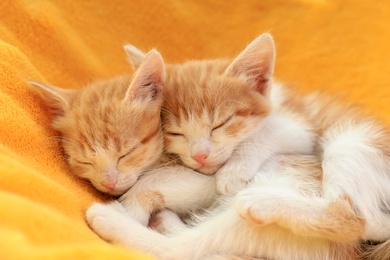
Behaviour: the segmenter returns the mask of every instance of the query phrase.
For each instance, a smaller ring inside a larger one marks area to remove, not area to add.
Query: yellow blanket
[[[105,198],[83,181],[70,174],[56,139],[57,133],[51,130],[48,109],[28,88],[26,79],[33,79],[68,88],[77,88],[94,79],[104,78],[131,71],[121,46],[129,42],[144,50],[156,47],[163,55],[167,62],[177,62],[194,58],[233,57],[260,33],[267,31],[274,35],[277,46],[276,76],[304,93],[314,89],[320,89],[334,95],[340,95],[344,100],[357,102],[366,112],[379,117],[386,125],[390,123],[390,1],[344,0],[234,0],[230,1],[216,0],[141,0],[126,1],[112,0],[77,1],[67,0],[1,0],[0,5],[0,259],[149,259],[145,254],[133,252],[104,242],[89,229],[83,217],[86,209],[93,201],[101,201]]]

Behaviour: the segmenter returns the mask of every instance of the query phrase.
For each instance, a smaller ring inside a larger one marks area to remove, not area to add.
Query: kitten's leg
[[[118,243],[130,248],[144,251],[153,255],[161,259],[175,259],[179,260],[183,259],[194,260],[207,258],[214,259],[216,253],[223,252],[229,255],[233,252],[238,251],[238,255],[244,254],[237,249],[237,242],[234,242],[234,238],[230,229],[240,230],[240,225],[235,225],[236,221],[243,222],[234,211],[227,212],[223,215],[215,216],[206,223],[202,223],[202,227],[197,227],[193,229],[188,229],[180,235],[174,236],[168,236],[162,235],[144,226],[130,218],[127,213],[120,209],[118,211],[118,205],[112,204],[95,204],[87,210],[86,218],[91,228],[104,239],[111,242]],[[247,243],[242,243],[241,250],[247,246]],[[258,246],[251,244],[252,250]]]
[[[96,203],[87,210],[86,217],[87,221],[92,229],[105,240],[115,243],[118,243],[130,248],[144,251],[153,255],[161,259],[187,259],[191,260],[207,258],[208,255],[213,255],[220,251],[230,255],[230,250],[238,246],[231,246],[235,239],[229,229],[240,230],[240,225],[235,225],[236,221],[246,224],[239,218],[237,213],[231,210],[222,215],[216,215],[200,226],[191,229],[187,229],[179,235],[173,236],[166,236],[154,231],[131,218],[126,210],[117,201],[109,204],[100,204]],[[221,240],[228,238],[226,242]],[[254,243],[251,247],[256,247]]]
[[[260,126],[253,135],[239,145],[225,165],[221,167],[216,174],[218,191],[224,194],[235,194],[249,183],[256,174],[260,166],[272,156],[279,153],[285,153],[312,154],[313,150],[313,143],[315,139],[315,135],[305,128],[303,124],[283,115],[273,114],[264,120],[263,125]]]
[[[389,152],[390,138],[381,129],[370,122],[355,124],[351,123],[331,128],[324,133],[323,140],[321,144],[323,151],[323,197],[331,201],[346,193],[351,199],[355,207],[355,212],[357,212],[365,219],[366,223],[365,231],[363,239],[368,239],[382,241],[390,238],[390,170],[390,163]],[[386,153],[384,149],[388,149]]]
[[[121,244],[132,249],[137,249],[151,254],[160,259],[180,259],[197,260],[213,256],[217,257],[222,251],[224,255],[262,257],[266,256],[270,259],[333,259],[337,260],[354,259],[346,255],[351,253],[351,247],[314,238],[308,239],[302,238],[275,226],[258,227],[240,218],[230,200],[227,207],[211,215],[197,226],[173,236],[164,236],[152,230],[129,217],[126,213],[110,205],[95,204],[87,212],[86,218],[92,229],[103,238],[109,241]]]
[[[206,176],[198,173],[186,167],[180,166],[170,166],[153,170],[143,177],[127,192],[119,199],[132,217],[147,226],[151,213],[167,208],[177,213],[185,213],[194,210],[210,206],[216,199],[216,191],[215,178],[212,176]]]
[[[278,186],[264,188],[252,187],[242,191],[237,195],[236,207],[240,215],[245,219],[258,225],[265,225],[275,223],[290,230],[296,234],[307,237],[315,237],[328,239],[334,241],[342,242],[357,241],[361,236],[364,230],[364,220],[357,216],[354,212],[348,197],[341,197],[331,203],[321,198],[306,197],[287,187],[279,187]]]
[[[356,241],[362,235],[364,228],[364,222],[353,210],[352,203],[348,196],[341,196],[331,201],[321,197],[322,176],[321,159],[317,156],[292,155],[279,156],[269,161],[262,166],[262,171],[255,177],[255,181],[252,186],[240,192],[237,196],[236,207],[241,216],[250,221],[260,225],[275,223],[292,231],[296,234],[308,237],[319,237],[329,239],[335,241]]]

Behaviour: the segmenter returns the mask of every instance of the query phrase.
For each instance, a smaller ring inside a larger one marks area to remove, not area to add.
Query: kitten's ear
[[[46,84],[32,80],[28,80],[28,82],[41,97],[48,107],[49,106],[53,113],[57,115],[63,115],[66,110],[69,106],[69,103],[76,91],[76,90],[63,89],[61,88]]]
[[[273,73],[275,58],[275,47],[273,39],[270,34],[264,33],[251,42],[231,64],[226,71],[227,75],[246,79],[255,89],[257,91],[263,95],[267,95],[270,88],[270,83]]]
[[[129,62],[133,68],[134,70],[138,69],[141,64],[144,60],[146,56],[147,55],[134,46],[130,44],[128,44],[124,46],[124,49],[128,57]]]
[[[132,82],[127,91],[125,99],[127,101],[140,100],[144,101],[146,100],[148,101],[157,99],[161,97],[163,81],[165,76],[165,68],[163,59],[161,55],[155,50],[151,50],[146,56],[144,60],[135,74]]]

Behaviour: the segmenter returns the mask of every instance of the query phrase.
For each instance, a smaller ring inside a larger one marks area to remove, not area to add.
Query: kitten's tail
[[[373,245],[374,244],[367,244],[363,245],[361,256],[361,260],[386,260],[390,259],[390,239],[382,243]]]

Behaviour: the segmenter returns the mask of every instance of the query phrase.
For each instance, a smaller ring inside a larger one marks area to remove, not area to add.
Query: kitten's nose
[[[207,158],[208,154],[196,154],[198,155],[193,155],[192,158],[194,159],[202,165],[202,166],[205,165],[205,159]]]
[[[115,186],[117,182],[118,181],[110,181],[106,182],[101,182],[101,185],[110,190],[114,190]]]

